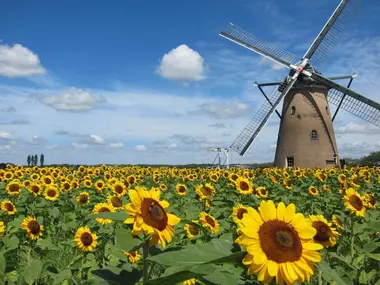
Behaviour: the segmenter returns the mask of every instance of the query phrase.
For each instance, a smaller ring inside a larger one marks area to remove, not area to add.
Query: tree
[[[363,166],[372,166],[376,164],[374,163],[380,163],[380,151],[374,151],[376,152],[371,152],[368,156],[362,157],[360,160],[360,165]]]
[[[27,157],[27,165],[30,166],[31,162],[31,157],[29,154]]]
[[[34,156],[35,165],[39,164],[38,163],[38,157],[36,153]]]
[[[44,156],[42,153],[40,156],[40,166],[43,167],[44,165]]]

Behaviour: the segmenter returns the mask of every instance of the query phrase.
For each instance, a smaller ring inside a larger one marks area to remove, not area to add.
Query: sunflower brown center
[[[329,240],[330,236],[330,230],[328,226],[324,222],[320,221],[316,221],[312,223],[312,225],[317,231],[316,235],[314,237],[315,240],[320,242],[324,242]]]
[[[206,196],[211,196],[212,192],[210,188],[206,186],[203,186],[201,190],[202,193]]]
[[[240,221],[242,219],[244,214],[248,212],[247,211],[245,208],[239,208],[237,211],[237,217]]]
[[[261,195],[265,196],[267,193],[266,189],[261,189]]]
[[[55,197],[57,193],[55,190],[51,189],[47,191],[47,196],[51,197]]]
[[[51,184],[51,179],[46,177],[44,180],[45,184]]]
[[[5,207],[7,211],[12,212],[14,210],[14,206],[10,203],[5,203],[4,206]]]
[[[84,246],[90,246],[92,244],[93,240],[92,235],[89,233],[83,233],[81,236],[81,242],[82,242]]]
[[[239,184],[241,190],[243,191],[247,191],[249,190],[249,186],[248,183],[244,182],[246,181],[241,181]]]
[[[180,193],[184,193],[186,190],[184,186],[182,185],[181,184],[178,188],[178,190]]]
[[[188,229],[191,234],[194,235],[194,236],[199,234],[199,229],[196,227],[192,225],[190,225]]]
[[[36,221],[30,221],[28,224],[28,228],[32,234],[38,234],[40,231],[40,224]]]
[[[103,186],[104,185],[100,182],[98,182],[97,185],[97,187],[102,188]]]
[[[123,205],[122,201],[119,197],[115,196],[111,198],[111,202],[114,207],[122,207]]]
[[[121,194],[123,191],[123,187],[120,185],[115,185],[114,189],[116,193]]]
[[[161,205],[155,200],[151,198],[146,198],[142,201],[141,206],[142,218],[146,224],[161,231],[165,229],[167,225],[168,219],[167,215],[165,211]]]
[[[18,184],[14,183],[9,186],[9,191],[13,193],[14,192],[18,192],[20,188]]]
[[[103,207],[99,209],[99,213],[104,212],[110,212],[110,209],[106,207]]]
[[[86,203],[88,200],[88,196],[83,194],[81,195],[80,195],[79,199],[80,203]]]
[[[32,186],[31,187],[31,191],[34,193],[39,193],[40,189],[38,186],[34,185]]]
[[[300,239],[296,230],[292,226],[288,224],[283,221],[277,220],[271,220],[263,223],[260,227],[259,232],[259,236],[262,249],[266,255],[269,260],[272,260],[278,263],[293,262],[299,260],[302,255],[302,245]]]
[[[231,179],[233,180],[237,180],[238,176],[236,174],[232,174],[234,175],[231,175]]]
[[[130,251],[129,254],[131,257],[136,257],[136,252],[132,251]]]
[[[215,227],[215,223],[214,219],[213,219],[209,216],[207,215],[205,218],[206,222],[213,227]]]
[[[368,199],[370,204],[374,206],[376,204],[376,200],[374,196],[373,195],[369,195],[369,199]]]
[[[65,190],[69,190],[70,188],[70,184],[66,182],[65,182],[63,186],[63,187]]]
[[[360,211],[363,207],[363,203],[361,199],[357,196],[356,195],[352,195],[351,197],[350,195],[349,202],[353,208],[354,207],[356,210]]]

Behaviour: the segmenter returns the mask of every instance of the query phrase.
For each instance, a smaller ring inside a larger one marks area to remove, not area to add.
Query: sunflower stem
[[[147,259],[149,255],[149,239],[147,239],[144,244],[143,247],[143,284],[145,284],[147,283],[149,278],[148,273],[148,261]]]
[[[355,240],[354,231],[354,218],[355,217],[351,216],[351,226],[350,224],[351,228],[351,246],[350,250],[351,262],[353,261],[354,257],[354,238]]]
[[[322,277],[322,270],[319,269],[318,272],[318,285],[322,285],[323,284]]]

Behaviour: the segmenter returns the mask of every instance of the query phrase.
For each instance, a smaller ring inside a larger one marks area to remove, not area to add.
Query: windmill
[[[232,144],[230,148],[243,156],[275,111],[281,120],[279,130],[275,158],[275,166],[280,167],[333,167],[340,166],[336,141],[333,126],[333,122],[339,109],[343,109],[360,118],[380,127],[380,104],[373,101],[357,93],[349,88],[356,75],[326,78],[312,66],[322,62],[339,39],[346,25],[360,4],[361,0],[342,0],[300,61],[296,62],[296,56],[273,45],[265,42],[231,23],[226,26],[219,35],[277,63],[291,70],[289,74],[279,82],[266,83],[262,84],[256,83],[266,100],[245,128]],[[350,78],[347,88],[334,81]],[[275,86],[270,94],[266,95],[262,88],[266,86]],[[335,113],[331,116],[329,103],[337,106]],[[282,115],[276,109],[283,99]]]

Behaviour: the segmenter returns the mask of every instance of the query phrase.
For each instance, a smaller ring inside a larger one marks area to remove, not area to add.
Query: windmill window
[[[286,167],[294,167],[294,157],[286,157]]]
[[[316,130],[312,130],[311,135],[311,139],[313,140],[317,140],[318,139],[318,135]]]
[[[291,108],[291,115],[294,115],[296,110],[296,108],[297,107],[293,106]]]

